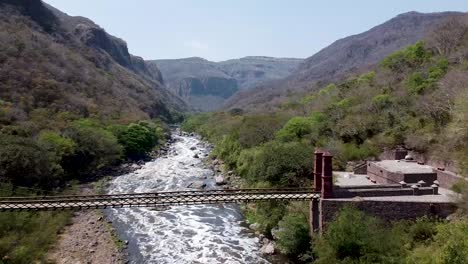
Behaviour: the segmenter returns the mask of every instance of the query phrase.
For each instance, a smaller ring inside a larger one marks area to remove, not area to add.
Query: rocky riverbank
[[[226,189],[237,189],[242,188],[247,186],[246,182],[232,170],[229,170],[225,164],[222,160],[215,157],[206,156],[208,157],[203,158],[203,162],[208,169],[214,171],[214,177],[216,185],[221,186]],[[248,228],[258,237],[259,243],[260,253],[266,256],[274,263],[285,263],[286,258],[279,253],[276,247],[274,240],[268,238],[258,230],[260,226],[256,223],[250,223],[249,224],[247,220]],[[204,147],[212,149],[215,146],[209,143],[205,143]],[[187,133],[181,132],[182,135],[190,135]],[[194,146],[190,149],[195,150],[197,146]],[[204,188],[206,186],[199,186],[200,188]],[[245,207],[243,211],[247,210]]]
[[[238,175],[232,170],[228,169],[223,160],[217,158],[213,156],[207,156],[202,158],[206,168],[214,171],[214,178],[217,186],[221,186],[226,189],[231,189],[248,188],[248,184]],[[248,227],[251,231],[258,238],[259,244],[259,250],[262,255],[266,256],[271,263],[278,263],[284,264],[292,262],[277,249],[275,241],[277,239],[275,235],[276,229],[272,230],[273,239],[270,239],[260,232],[258,223],[250,223],[246,220]],[[214,145],[205,141],[203,147],[213,149]],[[196,135],[183,132],[180,132],[181,135],[185,135],[196,136]],[[242,212],[250,209],[246,206],[242,206]],[[205,185],[201,185],[197,188],[201,189],[205,188]],[[194,146],[190,149],[195,150],[197,146]],[[251,206],[255,206],[253,203]]]
[[[49,252],[48,261],[59,264],[86,264],[90,263],[103,264],[115,264],[126,263],[126,257],[124,252],[125,242],[118,239],[112,227],[104,218],[100,210],[87,210],[74,213],[71,223],[65,228],[59,236],[58,241],[54,248]],[[87,184],[80,187],[80,194],[94,194],[95,190],[92,185]]]

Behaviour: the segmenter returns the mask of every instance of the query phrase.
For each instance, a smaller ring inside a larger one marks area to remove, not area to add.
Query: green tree
[[[105,167],[117,163],[123,157],[123,147],[119,144],[117,139],[114,135],[91,120],[80,120],[73,123],[73,125],[64,132],[65,136],[73,140],[77,144],[75,153],[71,159],[66,164],[66,170],[71,172],[75,170],[77,174],[88,174]],[[80,169],[76,171],[78,167]]]
[[[295,186],[306,181],[311,175],[311,170],[313,162],[313,148],[306,144],[299,142],[282,143],[274,141],[252,150],[246,150],[241,152],[237,165],[240,174],[251,182],[264,181],[272,183],[274,185],[291,186]]]
[[[278,238],[277,245],[281,252],[287,254],[297,256],[304,253],[310,249],[310,234],[309,223],[306,215],[302,213],[298,212],[291,212],[284,216],[282,220],[278,224],[279,230],[277,234]]]
[[[48,187],[56,185],[59,178],[62,172],[60,165],[51,157],[50,153],[43,148],[36,142],[30,138],[12,135],[0,134],[0,178],[5,178],[9,180],[15,185],[25,185],[29,186],[36,185],[40,185],[44,187]]]
[[[442,223],[437,226],[437,233],[434,237],[434,242],[429,244],[424,244],[414,250],[408,257],[408,263],[421,264],[463,264],[468,263],[468,222],[465,218],[448,223]]]
[[[315,253],[318,257],[317,264],[338,263],[400,263],[404,257],[404,252],[400,244],[400,239],[394,236],[375,218],[367,215],[351,207],[346,207],[339,212],[335,220],[328,224],[327,228],[324,234],[315,241],[313,248]]]
[[[135,159],[141,158],[147,155],[156,145],[158,141],[156,129],[148,125],[140,124],[136,124],[132,123],[117,133],[117,137],[120,144],[124,146],[126,156]]]

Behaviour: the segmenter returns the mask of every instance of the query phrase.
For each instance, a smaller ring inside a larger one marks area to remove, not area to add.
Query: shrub
[[[310,119],[306,117],[294,117],[288,121],[281,130],[280,130],[276,133],[276,137],[280,140],[284,142],[288,142],[301,139],[306,135],[312,132],[312,123]]]
[[[60,165],[51,156],[49,152],[48,152],[32,139],[19,136],[0,134],[0,177],[8,179],[15,185],[24,185],[31,186],[36,184],[47,187],[54,186],[62,172]]]
[[[286,205],[284,202],[276,201],[268,201],[264,202],[260,202],[256,203],[254,207],[249,209],[246,213],[246,217],[250,223],[259,223],[259,231],[271,237],[271,230],[278,225],[278,223],[283,217],[286,211]]]
[[[207,122],[210,116],[208,113],[204,113],[206,114],[199,114],[190,116],[184,120],[184,121],[181,125],[181,129],[183,129],[185,131],[192,132],[196,132],[199,127],[200,127]]]
[[[305,138],[309,139],[311,144],[314,145],[318,141],[320,137],[325,136],[327,128],[326,117],[323,113],[315,112],[311,116],[307,117],[295,117],[289,120],[276,134],[276,138],[282,142],[286,142],[297,141]]]
[[[465,218],[448,223],[440,224],[437,227],[437,233],[434,237],[434,242],[427,245],[427,244],[422,245],[414,250],[408,257],[407,263],[422,264],[461,264],[468,263],[468,222]]]
[[[257,115],[255,116],[245,116],[239,128],[239,142],[243,148],[249,148],[255,146],[260,145],[274,139],[276,131],[281,128],[283,124],[282,119],[274,115]]]
[[[145,156],[157,145],[158,139],[156,129],[148,124],[143,123],[135,124],[133,123],[127,126],[117,129],[115,133],[118,139],[118,142],[124,147],[126,156],[135,159],[141,158]]]
[[[429,81],[432,82],[438,81],[440,79],[447,73],[448,67],[448,60],[444,58],[442,58],[437,61],[436,65],[433,66],[429,68],[428,75]]]
[[[70,128],[65,131],[65,135],[74,141],[77,145],[75,154],[66,164],[67,171],[72,171],[79,167],[81,169],[75,173],[82,174],[87,174],[116,163],[120,160],[123,154],[123,147],[118,142],[117,138],[110,132],[106,130],[91,120],[81,120],[74,123]]]
[[[426,88],[428,88],[429,85],[421,73],[417,72],[410,75],[409,76],[406,81],[406,85],[407,89],[410,94],[419,94],[423,93]]]
[[[237,165],[240,174],[251,182],[262,181],[270,182],[274,185],[290,186],[296,186],[310,178],[313,161],[313,148],[303,143],[298,142],[282,143],[273,141],[265,144],[253,150],[248,150],[242,152]]]
[[[23,212],[19,213],[3,212],[0,215],[0,255],[3,259],[0,263],[16,263],[20,264],[39,263],[47,263],[46,256],[47,252],[56,240],[59,232],[68,222],[71,215],[69,212],[43,212],[35,213]]]
[[[54,132],[50,131],[44,131],[40,133],[38,139],[38,143],[45,149],[56,154],[58,157],[69,156],[74,154],[76,148],[76,144],[73,140],[64,137]]]
[[[404,256],[404,252],[400,246],[400,242],[398,238],[394,237],[376,218],[368,216],[361,212],[351,207],[344,207],[338,214],[334,221],[328,224],[327,228],[324,234],[315,241],[314,247],[314,251],[318,258],[317,263],[400,263]]]
[[[424,46],[424,42],[420,41],[415,44],[407,47],[407,48],[395,52],[383,59],[381,63],[381,66],[390,70],[400,72],[406,67],[412,67],[417,66],[425,62],[430,59],[432,54],[427,50],[426,50]]]
[[[237,162],[240,153],[242,148],[238,140],[238,136],[234,134],[230,134],[230,135],[223,136],[222,140],[217,143],[214,150],[213,149],[213,154],[219,157],[224,160],[229,167],[234,167]]]
[[[391,104],[392,99],[390,95],[388,94],[380,94],[373,97],[372,100],[373,105],[378,109],[382,109]]]
[[[297,256],[304,253],[310,249],[310,234],[309,223],[306,215],[302,213],[296,212],[290,212],[284,216],[282,220],[278,224],[279,230],[277,234],[278,238],[277,243],[278,247],[282,253]]]

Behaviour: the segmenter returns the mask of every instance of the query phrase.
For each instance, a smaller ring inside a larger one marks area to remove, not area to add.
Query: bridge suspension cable
[[[311,200],[319,198],[319,193],[312,188],[285,188],[281,189],[234,189],[212,190],[198,191],[194,190],[186,191],[177,191],[159,192],[94,195],[73,195],[51,196],[21,197],[0,197],[0,211],[18,211],[41,210],[71,210],[106,208],[143,207],[155,207],[160,206],[183,205],[210,204],[221,203],[235,203],[250,202],[272,200]]]

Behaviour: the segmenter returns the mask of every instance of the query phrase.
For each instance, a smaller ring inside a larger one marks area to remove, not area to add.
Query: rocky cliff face
[[[86,18],[78,16],[72,17],[49,5],[44,4],[60,21],[61,26],[76,37],[76,38],[89,47],[102,50],[111,56],[118,64],[146,77],[162,83],[162,77],[158,69],[154,67],[150,70],[143,58],[129,54],[127,43],[123,40],[107,33],[104,29],[97,25],[92,21]],[[31,0],[22,0],[25,1],[33,1]]]
[[[249,109],[258,108],[259,104],[265,109],[274,109],[277,104],[281,103],[288,94],[295,93],[301,94],[318,88],[327,83],[345,78],[350,75],[366,71],[385,57],[395,51],[412,44],[423,38],[438,25],[450,17],[458,15],[460,13],[449,12],[424,14],[415,12],[409,12],[398,16],[365,32],[338,40],[314,55],[304,60],[293,74],[287,78],[271,83],[258,85],[255,89],[239,92],[226,103],[227,108],[239,107]]]
[[[302,60],[289,58],[253,57],[248,57],[220,62],[213,62],[200,58],[194,58],[149,61],[148,65],[157,65],[161,71],[167,87],[172,91],[184,99],[197,109],[205,111],[217,110],[224,102],[239,90],[247,90],[252,88],[259,84],[269,81],[285,77],[295,70],[298,65]]]
[[[288,76],[297,69],[298,66],[304,59],[290,58],[278,58],[259,56],[249,56],[243,58],[230,60],[221,62],[218,63],[219,67],[230,76],[231,76],[238,81],[240,90],[248,90],[253,88],[262,83],[273,80],[284,78]]]
[[[38,0],[0,0],[0,81],[3,85],[0,91],[0,98],[5,102],[14,105],[19,116],[24,119],[33,108],[47,108],[53,111],[69,111],[83,116],[94,115],[102,115],[129,120],[162,116],[169,118],[173,110],[183,111],[188,109],[186,103],[165,88],[159,71],[155,65],[148,66],[142,58],[129,54],[126,42],[111,35],[87,18],[70,16]]]

